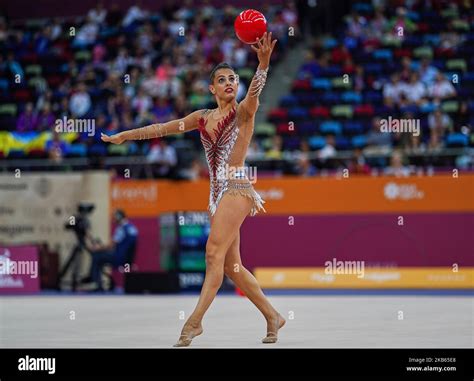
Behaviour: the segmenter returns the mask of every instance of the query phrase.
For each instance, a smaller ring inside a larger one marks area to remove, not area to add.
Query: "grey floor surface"
[[[286,326],[280,331],[279,342],[274,345],[264,345],[259,342],[266,330],[265,322],[257,310],[246,298],[230,295],[219,295],[206,315],[203,326],[204,334],[193,341],[192,348],[220,348],[224,347],[273,348],[302,347],[327,348],[473,348],[473,297],[463,296],[271,296],[270,300],[287,320]],[[0,348],[170,348],[178,338],[182,325],[197,301],[197,296],[68,296],[0,297]]]

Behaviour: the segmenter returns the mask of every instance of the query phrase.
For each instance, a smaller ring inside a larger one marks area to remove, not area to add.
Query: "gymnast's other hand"
[[[123,134],[123,133],[114,134],[109,136],[103,133],[101,133],[101,140],[105,142],[109,142],[115,144],[121,144],[126,140]]]

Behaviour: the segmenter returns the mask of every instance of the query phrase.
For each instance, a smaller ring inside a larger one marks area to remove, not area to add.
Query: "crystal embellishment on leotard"
[[[199,130],[201,134],[201,139],[205,152],[209,168],[210,180],[210,185],[209,210],[212,216],[215,214],[218,205],[224,193],[239,194],[253,199],[253,206],[251,212],[252,216],[256,214],[259,209],[263,209],[263,205],[264,201],[253,188],[249,181],[241,182],[249,179],[245,176],[240,176],[243,172],[239,173],[238,183],[226,175],[228,167],[228,161],[237,139],[239,132],[239,128],[236,122],[236,109],[234,108],[223,120],[219,122],[216,129],[214,129],[214,139],[206,129],[207,121],[202,116],[199,120]]]

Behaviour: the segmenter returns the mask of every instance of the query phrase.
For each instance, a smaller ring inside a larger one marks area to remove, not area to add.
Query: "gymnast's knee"
[[[225,253],[223,253],[221,248],[222,246],[215,242],[209,240],[206,246],[206,269],[216,271],[220,270],[223,274],[224,262],[224,257]]]

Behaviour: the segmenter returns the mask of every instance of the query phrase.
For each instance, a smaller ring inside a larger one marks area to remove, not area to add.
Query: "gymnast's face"
[[[236,97],[238,88],[238,75],[231,69],[224,68],[216,71],[213,82],[208,88],[215,97],[226,101],[230,101]]]

